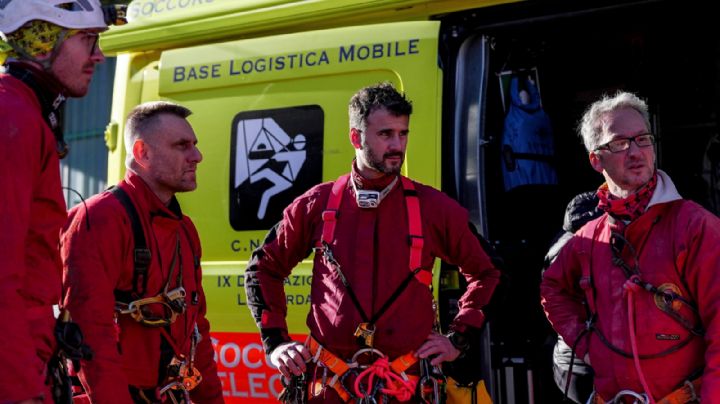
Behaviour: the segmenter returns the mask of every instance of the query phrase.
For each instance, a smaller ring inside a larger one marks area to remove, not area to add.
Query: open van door
[[[333,180],[350,169],[354,153],[349,143],[347,106],[350,98],[361,87],[384,81],[391,82],[414,102],[411,133],[404,170],[407,175],[429,185],[440,187],[440,106],[442,75],[437,56],[440,23],[425,21],[381,24],[314,31],[220,43],[121,57],[116,89],[125,94],[125,102],[114,104],[126,109],[113,115],[124,117],[132,106],[145,101],[163,99],[179,103],[194,111],[189,119],[198,137],[198,146],[204,158],[198,169],[198,190],[179,196],[185,213],[193,219],[201,236],[203,251],[203,279],[213,340],[225,397],[228,402],[257,402],[274,400],[282,388],[278,372],[270,368],[263,353],[258,330],[246,306],[244,271],[252,251],[260,246],[267,231],[281,219],[283,210],[293,199],[320,182]],[[306,333],[305,321],[310,304],[311,261],[304,261],[286,281],[287,317],[290,333],[302,342]],[[123,150],[119,147],[114,162],[121,166]]]

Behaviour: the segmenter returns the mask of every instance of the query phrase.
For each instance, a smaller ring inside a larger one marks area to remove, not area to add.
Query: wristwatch
[[[465,354],[469,348],[470,342],[468,337],[462,333],[456,331],[452,331],[446,335],[449,340],[455,348],[461,352],[461,356]]]

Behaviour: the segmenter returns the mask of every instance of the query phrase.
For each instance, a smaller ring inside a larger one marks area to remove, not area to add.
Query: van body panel
[[[659,167],[669,173],[682,195],[720,213],[718,140],[720,93],[720,42],[713,30],[711,6],[684,7],[673,0],[590,0],[582,2],[435,0],[134,0],[129,9],[131,24],[111,29],[100,38],[104,52],[118,55],[111,123],[108,132],[108,184],[119,182],[125,172],[124,121],[128,112],[140,102],[164,99],[184,104],[194,112],[189,118],[196,132],[204,159],[198,167],[198,190],[178,196],[185,211],[197,225],[203,245],[203,279],[220,377],[227,402],[271,402],[281,389],[278,373],[267,364],[256,327],[245,304],[244,271],[251,253],[280,218],[283,208],[308,188],[348,172],[354,154],[348,139],[347,102],[360,87],[383,81],[392,82],[414,102],[410,137],[403,174],[444,191],[469,210],[471,222],[488,241],[504,276],[485,312],[487,322],[479,342],[483,355],[477,366],[495,403],[562,402],[562,393],[555,384],[550,356],[555,339],[540,306],[539,286],[546,250],[561,227],[566,203],[577,193],[594,189],[604,180],[590,166],[575,127],[584,109],[601,95],[625,89],[648,99]],[[555,151],[549,162],[557,170],[558,184],[529,184],[506,190],[504,173],[521,154],[504,153],[503,144],[511,78],[526,77],[537,84],[543,110],[551,120]],[[309,256],[295,268],[285,284],[290,334],[299,341],[305,339],[313,256]],[[442,331],[457,312],[465,281],[455,266],[437,264],[433,283]]]
[[[119,52],[175,48],[195,44],[221,41],[229,38],[252,37],[373,23],[419,20],[426,20],[431,16],[471,8],[477,8],[515,1],[511,0],[377,0],[366,1],[346,0],[318,0],[314,1],[282,0],[134,0],[128,7],[129,24],[111,29],[101,40],[103,50],[111,54]]]
[[[220,374],[227,400],[272,400],[282,388],[275,370],[269,367],[262,351],[259,332],[249,312],[244,287],[244,270],[253,250],[261,246],[266,233],[282,218],[282,210],[296,197],[318,183],[332,180],[349,171],[355,153],[349,141],[347,102],[360,87],[386,81],[413,95],[414,107],[404,173],[416,180],[439,188],[440,184],[440,129],[442,76],[437,53],[440,22],[417,21],[339,28],[241,40],[154,52],[123,54],[119,61],[113,116],[117,123],[138,103],[160,99],[180,103],[194,112],[188,118],[196,133],[203,158],[197,170],[198,190],[178,195],[184,212],[192,218],[201,237],[203,250],[203,283]],[[309,310],[312,256],[298,265],[285,283],[289,332],[302,341],[307,333],[305,322]],[[119,138],[110,163],[111,184],[120,180],[124,174],[125,147]],[[439,269],[433,279],[437,291]]]

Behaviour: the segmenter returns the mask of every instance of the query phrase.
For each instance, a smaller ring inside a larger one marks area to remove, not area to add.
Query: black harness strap
[[[613,264],[621,269],[628,280],[634,275],[640,277],[635,282],[644,290],[653,295],[661,298],[664,304],[659,309],[690,332],[688,336],[673,346],[656,353],[639,355],[639,359],[651,359],[661,357],[677,351],[685,346],[696,336],[703,336],[705,331],[701,324],[693,325],[678,313],[672,309],[672,302],[676,300],[684,304],[697,315],[699,315],[696,304],[692,301],[684,298],[673,292],[659,290],[656,286],[642,280],[639,265],[639,258],[651,231],[657,223],[661,220],[661,216],[657,216],[653,221],[650,228],[645,235],[638,250],[621,234],[617,232],[612,233],[610,245],[612,255],[611,259]],[[610,342],[595,324],[597,313],[590,314],[590,321],[587,326],[588,330],[594,332],[605,346],[612,351],[626,358],[633,358],[632,354],[621,349]],[[627,248],[633,257],[633,266],[628,265],[622,257],[622,251]],[[590,264],[590,278],[592,287],[594,292],[594,285],[592,271],[592,258]],[[609,215],[608,221],[618,220]],[[595,293],[591,296],[595,299]],[[592,307],[596,306],[593,301]]]
[[[364,321],[373,326],[407,287],[415,276],[423,268],[418,268],[408,274],[387,300],[383,304],[378,311],[373,314],[371,318],[369,318],[363,309],[349,282],[341,269],[339,264],[332,254],[329,244],[323,242],[325,257],[337,273],[343,285],[346,289],[352,301]]]
[[[130,220],[133,233],[134,243],[135,243],[133,257],[134,268],[133,273],[133,288],[131,292],[115,290],[115,296],[117,301],[126,302],[132,301],[132,296],[139,297],[144,295],[147,287],[148,271],[152,255],[146,241],[142,225],[136,208],[125,191],[116,186],[109,190],[119,201],[126,211]]]

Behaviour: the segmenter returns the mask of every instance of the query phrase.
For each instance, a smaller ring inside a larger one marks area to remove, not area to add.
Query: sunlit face
[[[98,35],[101,30],[95,29],[89,29],[80,32],[63,41],[58,50],[57,55],[50,68],[50,72],[66,90],[66,95],[73,97],[82,97],[87,93],[95,67],[99,63],[103,62],[105,58],[102,52],[97,45]]]
[[[403,164],[407,145],[409,129],[409,115],[397,116],[382,107],[370,113],[367,119],[367,127],[361,132],[353,127],[351,131],[351,141],[356,149],[357,166],[361,174],[367,178],[376,178],[386,174],[399,174]]]
[[[655,170],[655,150],[653,146],[645,147],[639,147],[637,143],[631,141],[629,148],[623,151],[614,153],[609,150],[595,150],[590,153],[590,162],[594,169],[603,174],[607,182],[611,193],[620,197],[624,197],[634,192],[650,180]],[[603,125],[603,134],[599,143],[603,145],[613,140],[628,138],[650,132],[640,112],[630,108],[624,108],[604,114],[602,119]]]
[[[196,171],[198,163],[202,160],[202,155],[197,147],[197,139],[191,126],[186,119],[172,114],[161,114],[156,118],[160,120],[153,127],[157,131],[146,138],[145,143],[147,147],[147,153],[144,162],[144,173],[143,177],[150,186],[163,201],[168,200],[177,192],[185,192],[194,190],[197,186],[196,179]]]

